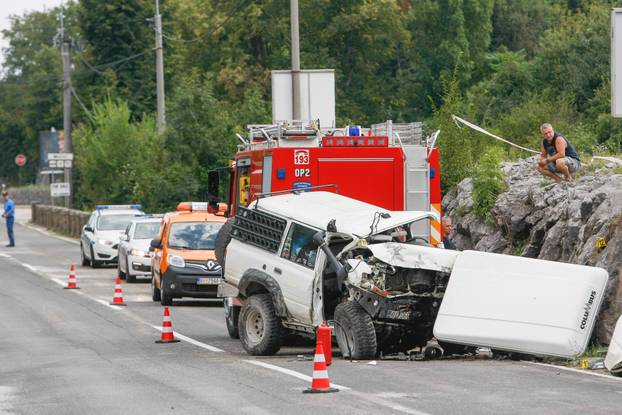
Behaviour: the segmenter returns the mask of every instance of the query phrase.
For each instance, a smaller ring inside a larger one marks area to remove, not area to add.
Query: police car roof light
[[[95,206],[96,210],[111,209],[136,209],[140,210],[142,209],[142,205],[136,204],[132,205],[97,205]]]

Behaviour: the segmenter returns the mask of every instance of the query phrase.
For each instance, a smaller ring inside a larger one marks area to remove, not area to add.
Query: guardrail
[[[87,212],[56,206],[45,205],[34,202],[31,205],[31,222],[49,229],[56,232],[75,238],[79,238],[83,226],[88,220],[90,214]]]

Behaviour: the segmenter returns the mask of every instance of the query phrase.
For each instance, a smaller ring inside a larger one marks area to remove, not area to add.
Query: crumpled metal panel
[[[455,260],[460,253],[458,251],[401,243],[389,242],[387,243],[374,244],[367,246],[376,258],[390,265],[406,268],[421,269],[425,269],[443,272],[451,273]]]

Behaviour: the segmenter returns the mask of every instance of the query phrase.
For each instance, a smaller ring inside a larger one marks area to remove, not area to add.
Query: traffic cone
[[[176,340],[174,337],[173,329],[168,307],[164,307],[164,311],[161,336],[160,340],[155,341],[155,343],[168,343],[179,342],[179,340]]]
[[[123,299],[122,289],[120,280],[120,276],[117,276],[115,285],[115,289],[114,293],[113,300],[110,304],[113,305],[122,306],[126,306]]]
[[[74,264],[70,264],[70,272],[68,278],[68,283],[66,287],[63,288],[67,289],[79,289],[79,287],[77,287],[77,283]]]
[[[316,334],[317,343],[321,343],[324,351],[326,365],[329,366],[332,364],[332,332],[331,327],[324,321],[317,329]]]
[[[322,343],[318,342],[315,352],[313,374],[311,387],[304,390],[303,393],[323,393],[338,392],[339,390],[330,386],[326,363]]]

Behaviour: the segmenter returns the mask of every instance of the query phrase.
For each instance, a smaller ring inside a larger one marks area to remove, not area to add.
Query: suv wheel
[[[335,328],[337,341],[343,357],[360,360],[371,359],[375,357],[377,349],[377,343],[375,329],[371,318],[358,303],[351,301],[347,301],[338,305],[335,310],[334,319],[338,323]]]
[[[153,273],[152,272],[151,280],[152,300],[156,302],[159,301],[160,301],[160,290],[156,287],[155,282],[155,277]]]
[[[226,257],[226,249],[231,240],[231,232],[235,218],[229,218],[223,225],[220,229],[217,235],[215,244],[214,253],[217,261],[220,266],[224,269]]]
[[[80,244],[80,253],[81,265],[83,266],[87,266],[89,265],[89,261],[84,254],[83,244]]]
[[[225,315],[225,319],[226,325],[230,338],[235,339],[239,339],[239,329],[238,325],[240,312],[240,306],[229,305],[228,298],[225,298],[223,302]]]
[[[126,279],[127,283],[135,283],[136,281],[136,277],[135,275],[131,275],[130,270],[129,262],[126,258],[126,271],[125,276],[126,274]]]
[[[238,322],[239,326],[239,337],[244,348],[250,355],[273,355],[280,349],[284,334],[284,329],[279,318],[276,315],[270,294],[257,294],[250,297],[241,309]]]

